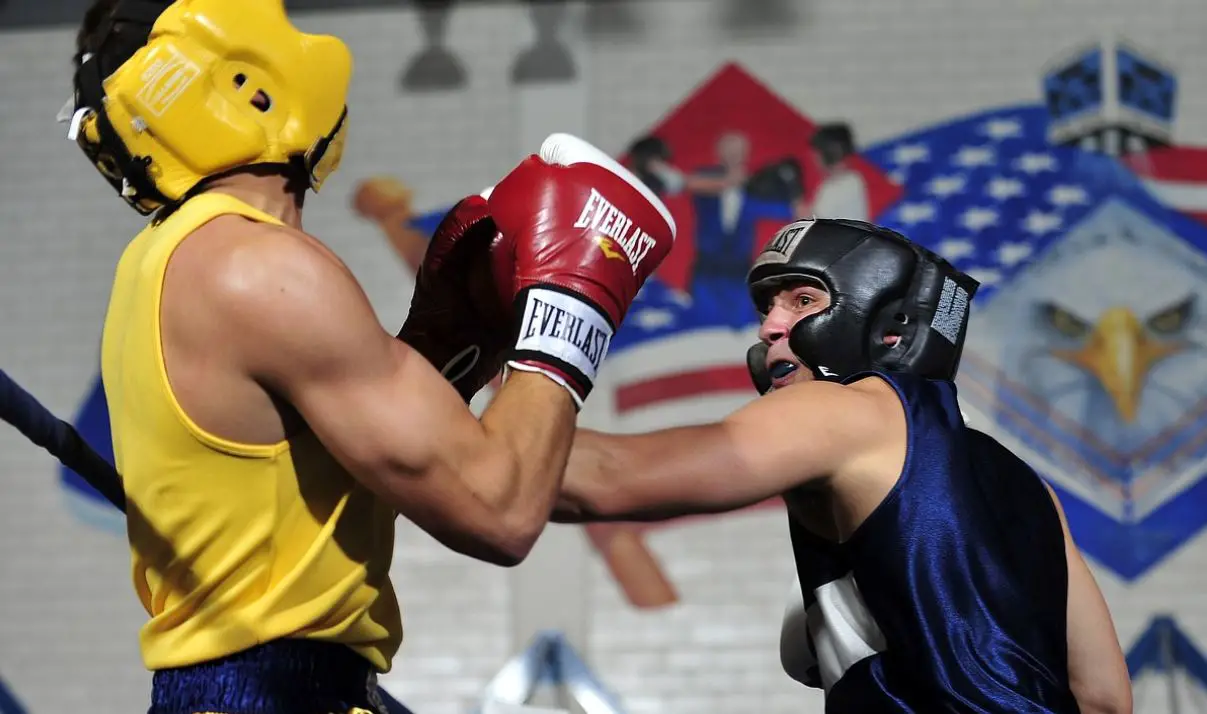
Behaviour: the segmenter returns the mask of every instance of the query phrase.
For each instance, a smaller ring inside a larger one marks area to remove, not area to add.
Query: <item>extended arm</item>
[[[267,226],[256,226],[256,240],[233,252],[205,286],[240,348],[239,362],[251,377],[295,407],[327,449],[355,478],[449,548],[487,561],[508,565],[522,561],[542,530],[554,502],[572,438],[576,411],[566,390],[539,374],[517,374],[507,382],[479,423],[456,392],[422,356],[383,330],[355,278],[332,256],[300,236]]]
[[[797,385],[761,397],[721,422],[634,435],[611,435],[579,429],[554,518],[558,522],[663,520],[689,514],[718,513],[742,508],[785,492],[801,484],[840,473],[865,458],[883,454],[890,433],[903,433],[903,409],[894,391],[880,379],[866,379],[848,387],[820,381]]]

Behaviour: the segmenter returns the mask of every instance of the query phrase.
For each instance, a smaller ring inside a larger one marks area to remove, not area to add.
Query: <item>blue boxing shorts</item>
[[[343,645],[305,640],[278,640],[216,660],[195,665],[156,671],[153,676],[151,714],[412,714],[378,687],[376,673],[368,661]]]

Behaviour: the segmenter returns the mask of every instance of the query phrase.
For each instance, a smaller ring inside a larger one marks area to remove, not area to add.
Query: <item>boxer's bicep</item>
[[[743,464],[742,477],[733,479],[729,488],[747,491],[743,498],[760,500],[781,494],[795,487],[841,473],[848,467],[868,455],[883,452],[894,430],[903,419],[900,402],[890,388],[843,386],[828,382],[808,382],[772,392],[752,402],[725,420],[730,442],[738,451],[736,459]]]
[[[460,478],[468,462],[478,458],[487,447],[484,430],[453,388],[422,356],[384,331],[361,288],[346,268],[328,256],[295,242],[291,244],[260,247],[243,259],[257,262],[256,274],[237,281],[218,281],[232,339],[238,343],[247,375],[295,407],[322,444],[350,474],[408,518],[451,547],[467,551],[495,535],[489,531],[498,519]]]
[[[835,473],[869,448],[880,448],[885,412],[900,408],[900,401],[878,399],[864,390],[817,382],[777,391],[756,400],[720,423],[669,429],[638,435],[615,436],[583,431],[567,473],[566,496],[585,512],[577,520],[657,520],[690,514],[723,512],[749,506],[779,495],[799,485]],[[575,464],[597,464],[576,474]],[[573,520],[567,511],[562,518]]]

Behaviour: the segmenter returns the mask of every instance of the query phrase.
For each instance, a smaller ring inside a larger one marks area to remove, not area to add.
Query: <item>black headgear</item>
[[[940,257],[891,230],[861,221],[834,219],[799,220],[782,228],[760,253],[748,275],[748,284],[757,308],[765,314],[771,297],[786,281],[801,280],[819,282],[831,295],[828,308],[799,320],[789,335],[790,348],[819,378],[840,379],[865,369],[906,372],[937,379],[953,379],[957,371],[968,323],[969,305],[980,284]],[[892,347],[883,340],[891,334],[900,338]]]

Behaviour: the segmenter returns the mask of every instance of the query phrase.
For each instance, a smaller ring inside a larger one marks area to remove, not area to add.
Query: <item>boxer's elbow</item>
[[[1105,681],[1091,682],[1080,685],[1074,680],[1072,688],[1080,710],[1084,714],[1133,714],[1133,697],[1130,680],[1124,679],[1120,681]]]
[[[505,532],[504,537],[496,541],[493,545],[492,557],[489,562],[504,567],[515,567],[524,561],[531,552],[543,529],[545,522],[538,524],[525,524],[517,529]]]
[[[1133,714],[1132,701],[1085,699],[1077,697],[1078,706],[1081,714]]]
[[[528,473],[518,459],[507,453],[499,453],[496,458],[487,459],[471,468],[463,475],[467,495],[474,500],[478,517],[465,520],[465,527],[470,530],[478,542],[480,551],[475,557],[497,565],[511,567],[519,564],[528,556],[549,520],[553,495],[551,487],[537,488],[539,482],[553,479],[542,474]]]
[[[428,531],[444,545],[454,551],[477,560],[503,567],[513,567],[524,561],[535,543],[536,537],[520,531],[508,531],[506,526],[499,524],[491,524],[485,528],[482,521],[472,525],[464,524],[460,527],[442,528],[437,531]]]
[[[454,499],[445,509],[422,522],[415,518],[411,518],[447,547],[469,557],[498,566],[513,567],[524,561],[534,546],[544,527],[545,519],[514,508],[502,509],[482,501],[473,494],[465,498]]]
[[[497,469],[475,468],[460,473],[447,469],[433,469],[418,473],[397,468],[392,478],[378,479],[383,483],[373,490],[402,516],[414,523],[446,547],[463,555],[496,565],[511,567],[523,561],[534,546],[549,515],[531,506],[525,508],[513,498],[508,497],[509,489],[501,488],[509,474]]]
[[[549,519],[549,509],[534,509],[526,505],[511,504],[496,512],[496,519],[488,533],[483,533],[483,545],[488,551],[482,559],[502,567],[515,567],[526,559],[534,547]]]
[[[514,567],[523,562],[531,552],[547,521],[543,518],[539,519],[519,514],[504,513],[499,515],[490,523],[478,522],[469,534],[472,540],[472,545],[461,552],[479,560],[503,567]]]
[[[525,560],[532,547],[532,543],[525,545],[519,540],[511,540],[479,539],[463,548],[454,547],[447,543],[454,550],[472,558],[497,566],[509,568],[517,566]]]

